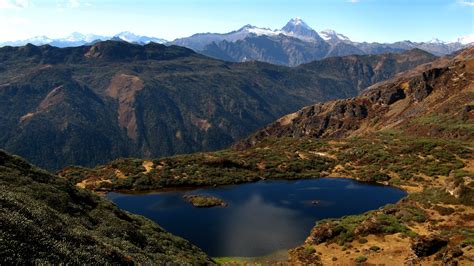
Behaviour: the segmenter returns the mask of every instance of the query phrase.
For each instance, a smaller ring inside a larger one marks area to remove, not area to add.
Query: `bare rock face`
[[[432,236],[422,236],[415,239],[411,246],[411,248],[418,257],[424,257],[432,255],[436,253],[442,248],[448,245],[448,240],[438,236],[430,235]]]

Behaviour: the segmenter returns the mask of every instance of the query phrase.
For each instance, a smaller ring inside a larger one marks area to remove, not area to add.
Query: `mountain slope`
[[[69,182],[32,166],[23,160],[0,151],[0,221],[2,225],[0,231],[0,263],[5,264],[110,264],[151,264],[158,263],[199,264],[210,263],[210,258],[199,249],[185,240],[170,234],[150,220],[120,210],[110,202],[85,190],[73,187]]]
[[[414,70],[389,81],[374,85],[359,96],[351,99],[339,100],[308,106],[295,113],[290,114],[269,125],[238,145],[244,147],[254,144],[260,140],[270,136],[304,137],[331,138],[337,138],[360,135],[383,130],[401,130],[413,134],[425,136],[439,136],[471,139],[474,138],[473,122],[474,116],[474,48],[470,48],[463,51],[446,63],[445,58]]]
[[[260,36],[250,36],[244,39],[233,42],[224,41],[217,43],[213,43],[204,47],[200,52],[205,55],[216,58],[229,61],[237,62],[254,61],[252,60],[267,62],[274,64],[290,66],[296,66],[308,62],[309,57],[314,60],[324,58],[330,46],[323,41],[319,42],[312,41],[308,42],[295,37],[283,35],[271,36],[262,35]]]
[[[366,86],[393,76],[398,72],[432,60],[434,56],[418,51],[408,54],[334,58],[292,69],[261,63],[229,63],[211,59],[197,54],[186,48],[153,44],[143,46],[110,41],[88,46],[62,49],[46,46],[7,47],[0,49],[1,66],[0,71],[0,146],[41,166],[50,169],[58,169],[70,164],[92,166],[121,156],[152,157],[223,148],[279,117],[313,102],[355,96]]]

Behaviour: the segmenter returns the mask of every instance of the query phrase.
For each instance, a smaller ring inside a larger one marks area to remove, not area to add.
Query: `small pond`
[[[330,178],[290,181],[264,181],[239,185],[183,191],[158,192],[149,194],[132,194],[110,193],[106,196],[123,209],[152,219],[171,233],[183,237],[201,248],[211,256],[217,257],[230,256],[260,256],[280,250],[296,247],[304,241],[317,220],[328,218],[335,218],[376,209],[389,203],[395,203],[407,194],[403,191],[393,187],[362,183],[350,179]],[[224,200],[228,207],[196,208],[184,200],[183,195],[212,195]]]

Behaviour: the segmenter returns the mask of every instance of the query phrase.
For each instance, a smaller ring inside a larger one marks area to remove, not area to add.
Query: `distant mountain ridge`
[[[299,18],[291,19],[281,30],[274,30],[247,25],[238,30],[223,34],[213,33],[196,34],[186,38],[180,38],[168,43],[187,47],[203,54],[220,59],[231,61],[240,62],[256,60],[281,65],[294,66],[329,57],[336,56],[390,53],[398,53],[416,48],[421,49],[438,56],[450,54],[458,50],[474,44],[474,36],[463,36],[452,42],[443,42],[435,39],[427,42],[419,42],[403,41],[392,43],[385,43],[353,42],[345,35],[329,29],[318,32],[314,30]]]
[[[0,47],[9,46],[23,46],[27,44],[31,44],[39,46],[42,45],[49,45],[62,48],[67,47],[75,47],[85,45],[90,45],[96,42],[111,40],[120,40],[125,41],[131,43],[140,44],[144,45],[152,42],[157,43],[164,43],[168,41],[160,38],[137,35],[131,32],[125,31],[126,32],[121,32],[113,36],[107,36],[91,34],[82,34],[78,32],[75,32],[64,38],[50,38],[46,36],[38,36],[24,40],[12,41],[0,43]]]
[[[293,18],[281,28],[276,30],[258,27],[248,24],[239,29],[226,33],[198,33],[188,37],[180,38],[170,41],[161,38],[142,36],[129,32],[122,32],[112,36],[105,36],[90,34],[72,33],[69,37],[54,39],[43,36],[39,36],[23,40],[0,43],[0,47],[5,46],[22,46],[27,44],[42,45],[48,44],[57,47],[75,47],[83,45],[91,45],[97,42],[109,40],[122,41],[143,45],[153,42],[168,45],[176,45],[189,48],[199,53],[222,60],[237,62],[259,61],[288,66],[294,66],[329,57],[336,56],[373,54],[392,53],[399,53],[416,48],[421,49],[438,56],[446,55],[474,44],[474,34],[460,37],[456,41],[445,42],[435,38],[426,42],[413,42],[408,40],[391,43],[363,42],[355,42],[345,35],[330,29],[326,29],[319,32],[313,29],[300,18]]]

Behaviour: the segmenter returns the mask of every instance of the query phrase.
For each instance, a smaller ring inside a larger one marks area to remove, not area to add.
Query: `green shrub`
[[[367,257],[363,256],[360,256],[356,258],[355,261],[357,263],[362,263],[367,261]]]
[[[377,246],[373,245],[375,246],[371,246],[369,249],[372,251],[376,252],[380,250],[381,248]]]

